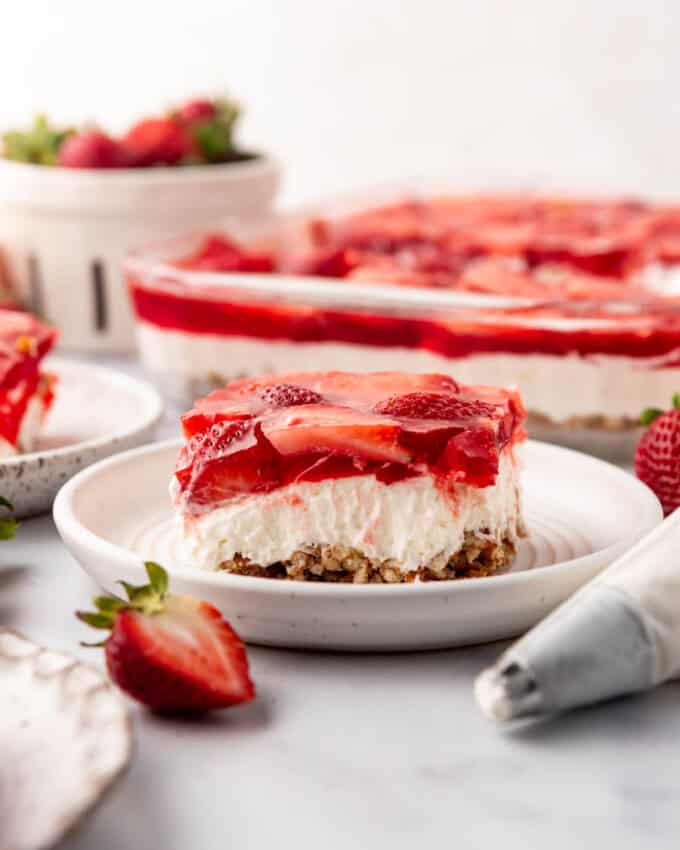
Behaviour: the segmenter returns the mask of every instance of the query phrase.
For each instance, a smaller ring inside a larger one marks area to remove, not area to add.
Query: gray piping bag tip
[[[484,713],[495,720],[502,722],[529,715],[550,714],[650,688],[654,682],[656,662],[654,640],[637,605],[619,588],[595,582],[588,586],[507,650],[494,667],[484,671],[475,682],[475,694]]]
[[[477,702],[486,716],[490,719],[499,723],[505,723],[519,717],[535,714],[540,711],[540,696],[535,682],[525,669],[521,668],[516,662],[505,664],[498,664],[481,672],[474,681],[474,689]]]

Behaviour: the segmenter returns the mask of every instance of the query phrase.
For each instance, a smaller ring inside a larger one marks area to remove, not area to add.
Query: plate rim
[[[93,365],[55,356],[46,359],[45,364],[48,368],[57,372],[57,377],[61,380],[61,375],[70,371],[77,377],[78,373],[86,373],[93,377],[98,377],[117,387],[126,386],[146,401],[147,406],[139,420],[133,425],[129,425],[102,436],[89,439],[52,449],[45,449],[14,455],[0,459],[0,468],[17,466],[42,460],[47,462],[75,453],[99,449],[112,443],[144,431],[158,424],[163,416],[164,404],[161,395],[153,385],[144,380],[129,375],[124,372],[105,366]]]
[[[643,518],[635,532],[623,535],[619,541],[595,552],[544,566],[536,570],[525,570],[457,581],[354,585],[349,583],[291,582],[265,580],[261,577],[234,575],[230,573],[173,568],[169,570],[171,578],[210,587],[218,583],[225,588],[248,590],[266,589],[270,593],[287,596],[397,596],[402,593],[420,597],[441,593],[443,589],[457,593],[471,593],[483,585],[497,588],[519,586],[530,582],[533,575],[556,575],[573,569],[593,558],[613,561],[664,519],[660,501],[649,487],[618,466],[572,449],[536,440],[527,440],[526,444],[541,450],[574,456],[600,467],[604,473],[627,482],[638,488],[641,498],[647,500]],[[69,540],[74,539],[100,559],[118,563],[125,567],[141,566],[143,560],[126,547],[109,541],[96,534],[79,521],[73,507],[75,492],[103,471],[141,455],[164,452],[172,448],[178,451],[185,441],[181,437],[162,440],[119,453],[90,465],[75,475],[60,488],[54,502],[52,513],[60,537],[70,552]]]

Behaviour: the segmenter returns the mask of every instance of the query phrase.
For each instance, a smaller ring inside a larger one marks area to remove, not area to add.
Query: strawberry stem
[[[650,424],[657,418],[665,412],[659,408],[647,408],[643,410],[640,416],[640,423],[646,426]]]
[[[2,516],[0,519],[0,540],[8,540],[13,538],[19,523],[12,517]],[[0,507],[5,508],[10,511],[14,510],[12,503],[4,497],[0,496]]]
[[[92,612],[77,611],[76,615],[79,620],[96,629],[112,629],[118,613],[125,610],[132,610],[141,612],[149,616],[160,613],[164,610],[164,602],[168,588],[168,574],[157,562],[148,561],[144,564],[149,581],[146,585],[136,586],[124,581],[117,582],[123,586],[127,596],[127,600],[111,594],[97,596],[94,600],[96,611]],[[81,644],[87,646],[101,646],[101,643]],[[2,521],[0,517],[0,538],[2,531]]]
[[[672,397],[672,403],[674,408],[680,408],[680,393],[674,393]]]

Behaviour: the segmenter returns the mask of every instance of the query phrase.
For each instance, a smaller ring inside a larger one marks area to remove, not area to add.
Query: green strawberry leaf
[[[653,421],[665,412],[659,408],[646,408],[640,415],[640,423],[646,426],[652,423]]]
[[[94,604],[100,614],[112,614],[123,608],[127,607],[126,601],[111,595],[106,595],[95,597]]]
[[[71,128],[56,128],[51,126],[46,117],[38,115],[35,119],[33,124],[28,130],[14,130],[6,132],[2,137],[3,155],[9,159],[33,164],[52,165],[56,164],[60,145],[75,131]]]
[[[0,540],[11,540],[15,535],[18,524],[16,520],[10,517],[2,517],[0,520]]]
[[[164,568],[157,563],[152,561],[145,561],[145,568],[150,581],[150,585],[154,592],[163,597],[166,593],[168,589],[168,575]]]
[[[76,615],[78,619],[90,626],[97,629],[111,629],[113,622],[113,618],[111,614],[77,611]]]
[[[144,585],[136,586],[122,580],[118,582],[124,589],[127,596],[127,600],[111,594],[106,594],[95,597],[94,604],[97,610],[92,612],[76,611],[77,618],[91,627],[99,629],[112,629],[120,612],[127,611],[136,611],[146,616],[151,616],[164,612],[164,599],[168,589],[168,575],[165,569],[157,563],[152,561],[147,561],[144,565],[150,582]],[[83,643],[82,646],[101,646],[103,643]]]

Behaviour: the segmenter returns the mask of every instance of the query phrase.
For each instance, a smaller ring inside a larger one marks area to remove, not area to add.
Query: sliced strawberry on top
[[[464,429],[476,430],[482,427],[495,430],[503,414],[503,407],[476,399],[466,399],[450,393],[416,392],[385,399],[375,405],[374,410],[378,413],[391,416],[402,420],[402,432],[400,440],[403,445],[416,452],[430,463],[436,463],[450,440]]]
[[[447,375],[432,373],[417,374],[393,372],[363,373],[330,372],[317,378],[314,385],[320,392],[336,401],[344,399],[359,403],[363,400],[376,401],[389,395],[403,394],[412,391],[426,390],[456,392],[460,387],[453,378]]]
[[[273,255],[249,250],[220,234],[211,234],[206,237],[194,252],[182,258],[177,259],[174,263],[177,267],[195,271],[254,272],[268,273],[275,270],[275,264]]]
[[[279,453],[283,455],[328,451],[375,460],[409,463],[412,454],[399,444],[399,424],[390,418],[364,414],[346,407],[327,405],[305,405],[283,410],[264,421],[262,427],[264,435]]]
[[[414,392],[402,395],[392,396],[377,403],[374,408],[376,413],[401,418],[409,419],[442,420],[466,422],[483,418],[493,418],[497,412],[496,406],[483,401],[462,399],[455,395],[432,392]]]
[[[340,248],[332,248],[328,250],[320,250],[298,261],[294,261],[291,270],[299,274],[335,278],[344,278],[361,264],[361,254],[355,250]]]
[[[247,420],[253,417],[254,407],[249,399],[234,400],[230,399],[217,399],[213,401],[205,399],[198,401],[193,409],[181,417],[181,423],[184,435],[188,439],[207,430],[210,426],[219,421],[237,420]]]
[[[156,563],[146,562],[149,584],[137,587],[125,584],[128,600],[110,595],[95,598],[96,612],[78,612],[79,619],[96,628],[111,631],[104,644],[107,668],[112,681],[130,696],[158,713],[198,713],[239,704],[254,699],[255,690],[249,675],[247,658],[241,640],[217,609],[206,602],[187,596],[169,594],[167,573]]]
[[[181,451],[176,465],[175,476],[180,486],[181,499],[194,505],[218,503],[248,492],[265,492],[279,483],[278,457],[270,445],[259,433],[260,426],[248,420],[221,420],[215,422],[205,431],[192,437]]]
[[[445,470],[457,472],[462,482],[479,487],[491,486],[495,483],[499,467],[499,456],[497,440],[493,428],[489,426],[466,430],[450,438],[440,462]]]
[[[299,385],[287,383],[279,383],[262,388],[257,394],[258,398],[262,400],[266,405],[276,408],[283,407],[288,407],[312,404],[318,404],[323,403],[323,396],[310,388]]]

